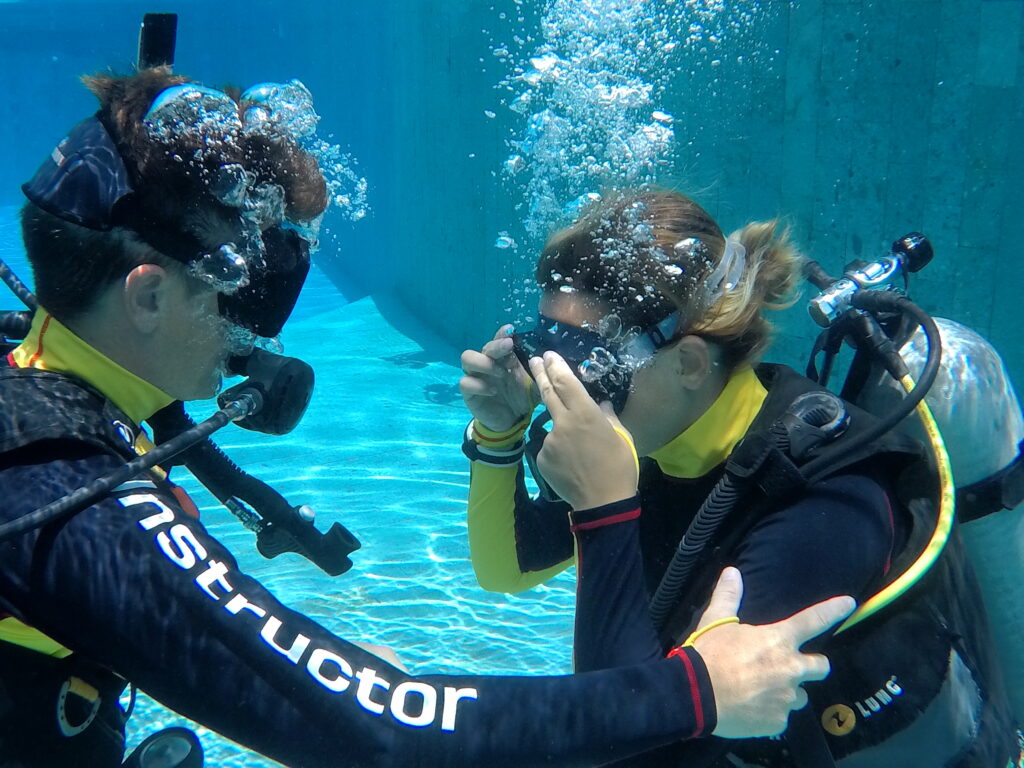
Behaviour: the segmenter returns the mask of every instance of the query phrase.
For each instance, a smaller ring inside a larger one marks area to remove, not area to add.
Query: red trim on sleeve
[[[683,662],[690,685],[690,691],[695,713],[695,731],[686,738],[694,738],[702,734],[705,726],[702,700],[699,686],[693,664],[683,646],[674,647],[667,655],[668,658],[679,657]]]
[[[635,509],[597,520],[580,523],[571,526],[571,532],[594,529],[617,523],[634,519],[640,516],[642,510],[638,507]]]
[[[18,367],[12,352],[7,355],[7,360],[9,365],[14,368]]]

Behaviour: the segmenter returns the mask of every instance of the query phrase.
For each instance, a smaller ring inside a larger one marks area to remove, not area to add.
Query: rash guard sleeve
[[[311,619],[284,606],[264,585],[240,571],[232,555],[166,492],[134,486],[67,518],[4,543],[0,585],[0,609],[20,618],[81,655],[121,674],[170,708],[284,764],[308,766],[456,766],[591,765],[619,759],[657,745],[711,732],[717,719],[707,672],[698,654],[569,677],[412,676],[332,634]],[[0,520],[13,519],[118,466],[112,457],[97,456],[0,470],[0,486],[9,502],[0,511]]]
[[[863,601],[872,586],[887,572],[894,545],[894,519],[888,496],[880,484],[866,475],[848,474],[821,481],[793,503],[766,515],[741,542],[733,562],[743,575],[744,593],[738,615],[742,622],[756,624],[777,622],[823,599],[846,594]],[[649,599],[642,570],[643,559],[637,529],[641,501],[637,499],[573,514],[579,552],[579,581],[587,586],[578,590],[574,658],[577,671],[600,669],[616,664],[634,664],[657,657],[661,651],[647,611]],[[636,508],[635,514],[625,515],[625,507]]]
[[[525,485],[523,464],[497,467],[475,462],[471,465],[470,488],[467,521],[472,564],[479,583],[486,590],[498,592],[521,592],[546,582],[574,563],[573,540],[567,520],[568,505],[531,499]]]

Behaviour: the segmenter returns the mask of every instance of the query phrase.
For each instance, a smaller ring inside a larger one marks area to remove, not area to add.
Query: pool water
[[[261,581],[285,604],[308,615],[343,638],[391,646],[412,673],[560,674],[570,672],[574,579],[567,574],[520,597],[487,593],[477,586],[469,560],[465,517],[469,465],[459,449],[468,416],[457,390],[459,351],[438,342],[424,346],[399,333],[392,325],[404,322],[397,307],[388,307],[389,323],[371,297],[348,303],[315,264],[282,338],[286,354],[303,359],[315,368],[317,381],[311,404],[300,425],[288,436],[272,437],[228,426],[213,438],[239,466],[273,486],[293,504],[309,504],[316,512],[317,525],[322,531],[338,520],[362,541],[350,572],[332,579],[299,555],[286,554],[267,561],[255,550],[254,537],[183,469],[173,475],[199,505],[204,523],[237,557],[241,569]],[[275,764],[198,727],[211,766],[254,766]],[[133,744],[155,729],[188,722],[141,695],[130,723],[129,742]],[[0,257],[24,280],[30,277],[15,226],[16,208],[0,208]],[[0,300],[1,309],[21,308],[9,293]],[[213,411],[208,405],[191,410],[196,418]]]

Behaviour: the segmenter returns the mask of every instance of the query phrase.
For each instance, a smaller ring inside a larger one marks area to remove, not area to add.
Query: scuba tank
[[[1024,713],[1024,613],[1020,610],[1024,595],[1021,569],[1024,557],[1024,415],[1001,357],[988,341],[969,328],[951,320],[936,317],[945,353],[936,382],[926,398],[945,438],[958,488],[957,501],[961,535],[968,551],[984,596],[1009,699],[1018,718]],[[858,404],[870,411],[886,411],[896,391],[882,379],[863,390]],[[921,369],[924,340],[916,333],[899,350],[912,372]],[[910,418],[900,427],[915,437],[920,436],[920,422]]]
[[[956,485],[956,518],[988,610],[993,640],[1015,716],[1024,715],[1024,616],[1021,611],[1024,552],[1024,416],[1006,368],[994,347],[975,331],[950,319],[934,318],[943,353],[935,378],[924,399],[942,436]],[[826,316],[844,290],[875,287],[858,278],[877,270],[857,264],[848,265],[844,279],[830,278],[811,261],[806,276],[823,291],[810,305],[811,316],[827,327],[816,342],[806,375],[822,384],[827,383],[836,355],[846,340],[857,349],[841,390],[843,398],[879,416],[891,412],[906,395],[864,340],[864,334],[851,331],[858,324],[872,323],[895,348],[914,379],[921,375],[927,361],[929,344],[923,332],[898,315],[880,313],[869,319],[845,308]],[[919,414],[906,417],[897,428],[922,442],[929,442]],[[921,245],[928,242],[915,232],[894,244],[894,252],[902,244]],[[815,359],[820,351],[826,353],[819,373]]]

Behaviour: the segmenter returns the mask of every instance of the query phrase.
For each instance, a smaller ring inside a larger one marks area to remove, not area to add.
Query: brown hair
[[[746,250],[746,263],[737,284],[704,307],[705,283],[723,257],[727,239],[718,224],[699,204],[681,193],[659,187],[639,190],[611,192],[587,208],[573,225],[552,235],[543,249],[534,274],[543,291],[574,290],[592,294],[618,315],[623,327],[648,328],[679,310],[682,320],[674,338],[695,333],[717,343],[726,355],[724,361],[730,369],[757,359],[770,341],[771,326],[762,310],[783,308],[790,305],[802,258],[789,238],[789,231],[776,220],[750,223],[732,235]]]
[[[132,197],[132,220],[145,221],[153,231],[164,233],[186,232],[200,240],[215,241],[222,231],[234,232],[239,212],[218,201],[208,188],[222,165],[238,163],[255,175],[256,181],[277,184],[284,190],[287,217],[296,221],[308,221],[321,214],[328,204],[326,185],[315,158],[285,136],[270,137],[246,133],[237,138],[219,137],[187,130],[159,142],[149,134],[143,120],[154,99],[166,88],[191,82],[166,67],[157,67],[129,76],[101,74],[82,77],[83,82],[101,103],[98,115],[123,156],[135,191]],[[60,319],[70,319],[88,309],[108,285],[144,262],[176,269],[177,263],[160,254],[160,242],[145,243],[129,224],[106,232],[93,230],[68,222],[27,202],[21,213],[22,233],[40,304]],[[238,89],[229,89],[229,94],[237,101]]]

